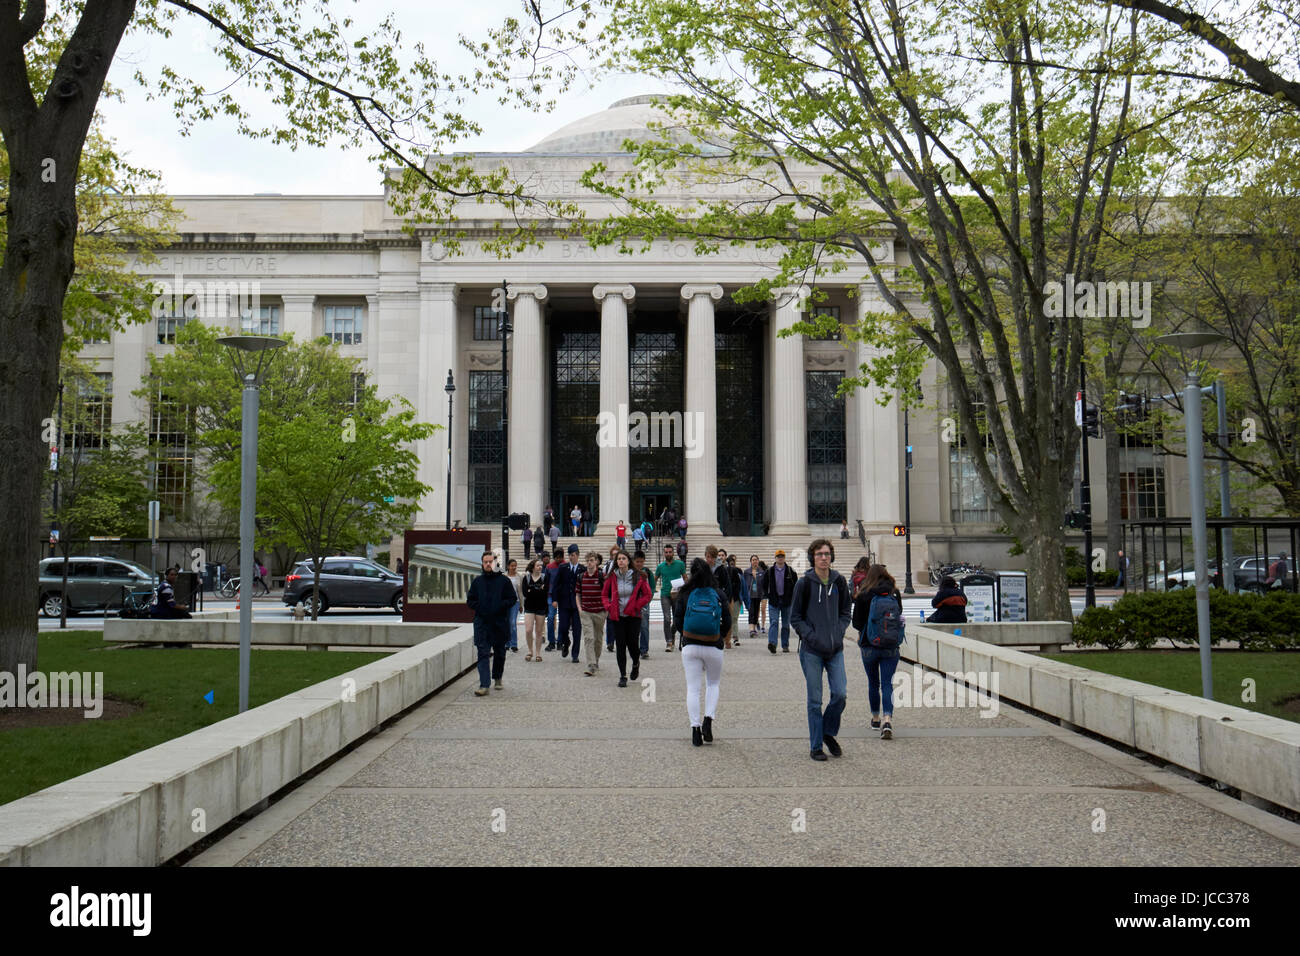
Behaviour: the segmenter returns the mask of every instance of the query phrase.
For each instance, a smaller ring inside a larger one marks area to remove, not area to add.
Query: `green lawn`
[[[104,696],[141,703],[144,710],[120,719],[84,719],[73,725],[0,730],[0,805],[236,714],[238,701],[238,649],[194,649],[147,647],[120,648],[104,643],[101,632],[71,631],[39,636],[38,663],[41,671],[103,672]],[[328,652],[322,653],[253,649],[251,661],[250,706],[257,706],[388,655],[377,653]],[[208,690],[215,692],[212,705],[203,698]]]
[[[1300,722],[1300,713],[1284,710],[1280,702],[1287,697],[1300,694],[1300,652],[1243,652],[1230,650],[1212,652],[1213,695],[1217,701],[1265,714]],[[1043,654],[1047,658],[1199,696],[1201,692],[1200,663],[1199,653],[1193,650],[1160,651],[1142,650],[1107,651]],[[1244,681],[1249,678],[1254,681],[1255,702],[1243,701]]]

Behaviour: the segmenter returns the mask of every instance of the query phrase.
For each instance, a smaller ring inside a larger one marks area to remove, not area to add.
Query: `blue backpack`
[[[688,596],[682,628],[684,633],[702,636],[720,635],[722,617],[721,612],[721,604],[717,593],[713,588],[702,587],[692,590]]]
[[[873,647],[883,649],[898,648],[905,639],[905,626],[899,601],[891,596],[876,595],[872,600],[864,635],[866,643]]]

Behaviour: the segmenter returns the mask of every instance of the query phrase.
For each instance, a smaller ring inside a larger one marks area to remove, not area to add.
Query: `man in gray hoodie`
[[[796,583],[792,599],[790,622],[800,639],[799,657],[807,685],[807,705],[812,759],[824,762],[827,758],[823,745],[835,757],[841,756],[842,750],[836,738],[846,702],[847,681],[843,653],[843,639],[852,619],[852,605],[849,583],[830,566],[834,559],[834,548],[829,539],[821,538],[812,542],[807,551],[812,566]],[[831,697],[824,714],[822,710],[823,671],[829,684]]]

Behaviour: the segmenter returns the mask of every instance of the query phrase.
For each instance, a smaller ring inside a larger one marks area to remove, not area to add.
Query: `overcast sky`
[[[124,103],[103,102],[105,129],[132,163],[161,172],[165,190],[172,194],[245,194],[268,192],[307,194],[379,194],[381,177],[362,150],[302,148],[297,151],[240,136],[231,122],[221,119],[195,125],[189,137],[181,137],[177,120],[170,106],[159,100],[150,101],[131,75],[138,69],[152,75],[163,63],[202,77],[208,89],[218,89],[228,81],[228,73],[204,42],[210,31],[191,18],[183,18],[171,39],[140,35],[125,38],[108,80],[123,92]],[[449,4],[441,0],[368,0],[360,5],[338,4],[338,11],[370,23],[392,10],[403,33],[403,47],[418,39],[443,71],[456,73],[470,70],[470,57],[457,45],[458,34],[485,38],[487,28],[520,11],[519,0],[477,0],[472,4]],[[656,81],[627,77],[606,79],[594,88],[584,83],[560,99],[553,113],[531,114],[500,106],[485,96],[474,114],[484,131],[481,137],[456,144],[454,150],[514,151],[525,150],[559,127],[605,108],[619,98],[663,89]],[[243,102],[257,102],[255,94],[246,95]],[[269,104],[258,116],[272,116]]]

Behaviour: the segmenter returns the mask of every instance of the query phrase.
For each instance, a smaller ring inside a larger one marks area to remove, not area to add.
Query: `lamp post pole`
[[[453,397],[455,388],[452,372],[449,368],[445,390],[448,396],[447,452],[446,522],[444,530],[450,530],[451,526],[450,516],[452,496],[452,449]]]
[[[909,594],[915,594],[912,573],[911,534],[910,507],[910,473],[912,468],[910,436],[909,404],[904,404],[904,413],[905,474],[904,478],[905,498],[904,526],[905,540],[905,585],[902,593]]]
[[[248,710],[251,654],[253,556],[256,498],[256,473],[258,430],[259,390],[256,376],[251,373],[245,375],[242,396],[241,452],[240,554],[240,587],[239,714]]]
[[[1220,460],[1220,515],[1225,518],[1231,517],[1231,501],[1229,467],[1227,454],[1230,438],[1227,426],[1226,397],[1222,377],[1214,383],[1215,398],[1217,405],[1217,423],[1222,456]],[[1219,562],[1222,586],[1227,593],[1235,593],[1235,577],[1233,573],[1234,558],[1232,537],[1233,527],[1224,527],[1222,551]]]
[[[1084,515],[1085,607],[1095,607],[1096,602],[1092,560],[1093,535],[1089,456],[1089,427],[1088,402],[1086,388],[1086,363],[1080,358],[1080,395],[1083,408],[1083,418],[1081,426],[1081,466],[1080,507]]]
[[[240,571],[239,604],[240,612],[239,689],[239,713],[248,710],[251,656],[252,606],[252,583],[254,576],[254,548],[258,422],[261,376],[274,350],[287,344],[284,340],[267,336],[237,335],[218,338],[218,343],[231,348],[237,375],[242,385],[241,428]]]

